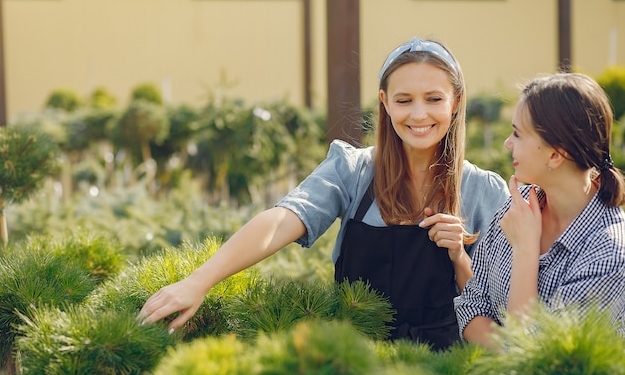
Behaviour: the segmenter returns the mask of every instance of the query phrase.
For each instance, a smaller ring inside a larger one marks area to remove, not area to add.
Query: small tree
[[[0,129],[0,240],[6,245],[8,241],[8,233],[6,219],[4,212],[5,206],[11,203],[18,203],[26,199],[38,190],[45,178],[54,174],[58,171],[59,164],[57,158],[58,146],[49,136],[31,127],[21,126],[7,126]]]
[[[57,89],[52,92],[46,101],[45,108],[49,108],[60,109],[69,112],[71,112],[77,109],[82,105],[82,101],[78,94],[74,91],[69,89]]]

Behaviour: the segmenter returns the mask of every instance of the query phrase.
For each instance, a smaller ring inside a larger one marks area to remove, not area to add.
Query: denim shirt
[[[348,219],[353,218],[361,199],[365,193],[373,177],[373,147],[357,148],[341,140],[336,140],[331,143],[326,159],[292,191],[278,202],[276,206],[284,207],[294,212],[302,221],[306,228],[306,234],[300,238],[296,242],[305,247],[310,247],[339,217],[342,221],[332,255],[333,263],[338,258]],[[494,172],[481,169],[465,160],[463,166],[463,172],[461,188],[461,214],[464,220],[465,228],[469,233],[480,232],[480,238],[487,228],[493,216],[509,195],[508,187],[503,178]],[[374,226],[387,226],[383,220],[375,200],[363,219],[364,223]],[[465,247],[471,256],[474,245]]]

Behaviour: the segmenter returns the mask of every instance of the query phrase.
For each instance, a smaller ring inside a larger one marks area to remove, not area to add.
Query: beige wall
[[[50,92],[57,88],[70,88],[85,96],[98,86],[107,87],[124,105],[132,86],[148,81],[162,85],[166,99],[175,103],[202,104],[209,95],[222,94],[239,97],[250,102],[285,98],[296,104],[303,104],[302,0],[0,0],[4,5],[4,25],[8,116],[12,118],[22,113],[39,110]],[[387,53],[397,45],[414,35],[440,39],[450,47],[462,65],[470,95],[483,92],[500,93],[512,98],[516,93],[516,84],[539,73],[555,71],[557,64],[557,0],[360,0],[362,104],[370,104],[377,96],[377,72]],[[625,1],[603,0],[572,0],[573,46],[573,62],[576,69],[595,76],[612,64],[625,65]],[[312,0],[312,73],[314,106],[325,109],[326,86],[325,19],[325,0]]]

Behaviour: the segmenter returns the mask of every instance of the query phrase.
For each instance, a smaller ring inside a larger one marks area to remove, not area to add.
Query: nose
[[[508,136],[505,140],[503,144],[506,149],[512,151],[512,145],[511,136]]]
[[[412,106],[410,114],[411,119],[418,120],[419,120],[427,118],[427,112],[425,106],[415,102]]]

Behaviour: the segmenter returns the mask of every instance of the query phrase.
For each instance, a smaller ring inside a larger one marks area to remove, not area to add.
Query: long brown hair
[[[425,207],[431,207],[435,212],[441,212],[460,217],[460,188],[464,155],[466,131],[465,127],[466,93],[464,79],[459,66],[454,69],[434,53],[422,51],[404,52],[396,58],[380,76],[380,89],[387,92],[389,76],[400,66],[410,63],[425,63],[430,64],[446,72],[453,87],[456,104],[454,107],[456,111],[452,116],[450,128],[441,141],[437,152],[438,160],[432,167],[435,176],[430,193],[426,198]],[[413,189],[410,182],[407,160],[402,145],[402,141],[393,128],[390,117],[380,100],[375,143],[375,163],[374,186],[375,197],[383,219],[388,225],[397,224],[415,223],[416,218],[421,216],[423,208],[414,200]]]

